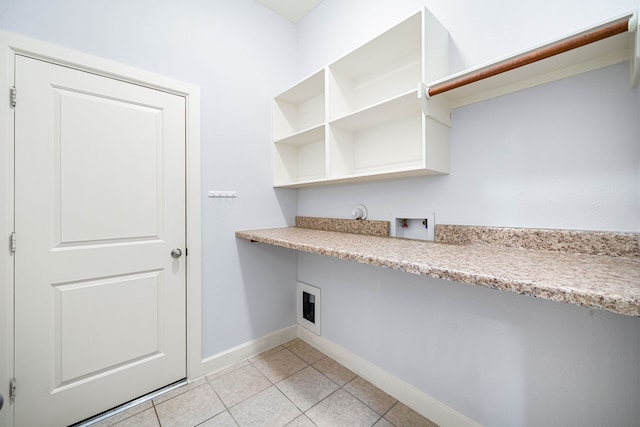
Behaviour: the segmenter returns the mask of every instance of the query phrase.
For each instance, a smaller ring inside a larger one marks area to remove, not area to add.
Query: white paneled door
[[[15,110],[15,213],[16,248],[15,257],[15,376],[17,383],[15,418],[17,427],[69,425],[186,377],[186,297],[185,256],[185,228],[185,99],[177,95],[18,55],[14,74],[18,100]]]

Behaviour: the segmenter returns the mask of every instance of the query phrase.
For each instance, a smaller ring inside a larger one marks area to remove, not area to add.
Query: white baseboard
[[[257,339],[240,345],[225,351],[206,358],[201,361],[201,371],[206,375],[218,371],[274,347],[296,338],[297,336],[297,325],[290,326]]]
[[[298,327],[297,332],[299,338],[335,360],[355,373],[417,412],[443,427],[482,427],[482,425],[429,396],[417,388],[407,383],[361,357],[326,339],[313,333],[302,327]]]

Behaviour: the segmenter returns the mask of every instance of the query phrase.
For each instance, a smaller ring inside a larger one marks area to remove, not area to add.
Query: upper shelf
[[[284,140],[292,137],[324,123],[325,119],[324,111],[325,107],[324,70],[320,70],[294,87],[274,98],[274,134],[273,136],[275,141]]]
[[[631,83],[636,87],[640,79],[640,48],[637,13],[629,12],[544,44],[517,53],[431,82],[426,85],[427,94],[431,89],[430,96],[447,99],[451,109],[581,73],[625,61],[631,60]],[[607,37],[575,48],[570,48],[577,43],[584,43],[601,33]],[[439,94],[434,94],[434,89],[446,88],[450,86],[455,86]],[[456,88],[456,82],[460,82],[464,84]],[[509,68],[514,64],[517,68]],[[607,30],[612,36],[606,35]]]

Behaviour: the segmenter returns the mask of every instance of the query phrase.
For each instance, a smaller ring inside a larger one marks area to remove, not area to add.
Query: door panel
[[[63,426],[79,421],[186,377],[186,305],[185,258],[174,259],[169,255],[173,248],[185,249],[185,101],[179,96],[18,55],[16,62],[16,86],[21,100],[15,110],[16,232],[19,245],[15,255],[16,373],[19,391],[15,402],[17,426]]]
[[[55,295],[56,361],[56,388],[84,380],[162,354],[159,333],[161,329],[160,318],[162,307],[162,271],[145,273],[124,275],[111,278],[85,281],[69,284],[54,285]],[[93,335],[94,331],[99,331],[99,341]]]
[[[162,222],[161,202],[162,198],[162,110],[133,103],[113,100],[99,96],[77,93],[62,89],[54,88],[54,114],[59,115],[60,130],[55,141],[60,155],[55,174],[59,177],[60,227],[60,243],[68,243],[144,237],[159,237],[159,226]]]

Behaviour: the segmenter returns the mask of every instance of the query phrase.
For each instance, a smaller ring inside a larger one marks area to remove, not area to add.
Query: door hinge
[[[16,104],[16,100],[17,92],[15,85],[10,88],[10,104],[11,108],[15,108]]]
[[[9,389],[9,394],[10,402],[14,402],[15,401],[16,393],[16,379],[14,378],[12,378],[10,382]]]
[[[10,236],[10,247],[11,253],[15,253],[16,251],[16,233],[14,232],[12,232]]]

